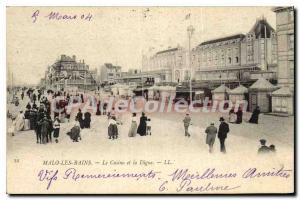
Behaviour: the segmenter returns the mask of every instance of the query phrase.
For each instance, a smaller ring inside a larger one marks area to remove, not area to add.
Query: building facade
[[[118,80],[121,76],[121,68],[120,66],[116,66],[110,63],[104,63],[104,65],[100,66],[100,82],[103,84],[115,83],[117,78]]]
[[[150,57],[149,58],[143,57],[142,64],[143,72],[146,72],[156,74],[160,72],[158,71],[161,71],[160,76],[161,76],[160,81],[163,82],[181,82],[189,79],[189,70],[187,64],[187,58],[188,58],[187,54],[188,52],[182,47],[178,45],[176,48],[169,48],[165,50],[157,52],[157,53]]]
[[[278,69],[277,73],[278,79],[278,85],[280,86],[289,87],[293,94],[294,88],[294,7],[277,7],[272,10],[276,13],[276,24],[278,48]]]
[[[165,69],[156,70],[146,71],[142,72],[141,70],[131,69],[132,70],[128,70],[128,72],[122,72],[122,76],[120,78],[116,79],[118,83],[127,84],[125,85],[130,85],[134,84],[138,86],[151,86],[155,84],[156,83],[166,83],[171,82],[170,80],[168,81],[166,77],[166,76],[171,77],[171,70]]]
[[[250,30],[245,34],[238,34],[203,42],[191,50],[191,63],[192,73],[190,73],[189,62],[189,52],[180,46],[161,51],[148,58],[143,57],[143,71],[164,70],[170,71],[166,76],[166,81],[175,82],[184,82],[188,81],[190,76],[194,82],[219,84],[228,83],[238,84],[242,82],[251,84],[259,78],[262,77],[272,82],[276,82],[277,64],[277,43],[276,32],[269,24],[266,19],[262,18],[257,20]]]
[[[277,54],[277,44],[275,31],[268,23],[265,19],[259,19],[247,34],[238,34],[226,37],[208,41],[202,43],[192,50],[191,61],[192,66],[195,70],[195,75],[194,79],[197,81],[206,81],[223,83],[238,82],[250,82],[256,80],[261,77],[271,80],[276,80]]]
[[[46,88],[49,88],[59,90],[67,89],[69,87],[81,89],[92,89],[96,86],[96,82],[89,69],[89,65],[85,64],[84,60],[77,62],[76,60],[76,56],[74,55],[71,57],[65,55],[61,55],[60,59],[58,59],[55,63],[48,67],[45,73],[45,82]]]

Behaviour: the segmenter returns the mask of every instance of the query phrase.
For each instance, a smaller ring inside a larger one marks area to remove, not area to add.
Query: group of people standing
[[[50,103],[46,97],[39,95],[38,96],[40,107],[37,106],[36,101],[36,94],[29,92],[28,96],[30,100],[26,107],[25,114],[21,111],[17,118],[13,120],[13,125],[15,129],[12,134],[13,136],[15,131],[28,130],[34,130],[36,134],[37,143],[45,144],[52,141],[52,132],[56,143],[58,142],[60,127],[60,113],[54,113],[54,120],[51,119],[51,114]],[[209,147],[209,152],[212,153],[216,137],[218,137],[220,144],[220,152],[226,153],[225,141],[230,130],[228,125],[225,121],[223,117],[218,120],[221,122],[218,129],[213,122],[205,129],[206,137],[206,143]],[[136,113],[132,113],[128,135],[128,137],[134,137],[138,134],[141,136],[151,135],[151,119],[143,112],[138,120]],[[101,113],[100,104],[100,100],[97,105],[97,110],[96,115],[107,115],[108,119],[108,138],[113,140],[118,138],[119,133],[118,129],[118,125],[122,125],[121,121],[119,121],[113,107],[111,111],[107,112],[107,104],[103,104],[103,113]],[[67,133],[74,142],[78,142],[78,139],[81,139],[80,133],[80,129],[90,128],[91,124],[91,113],[89,112],[82,113],[80,108],[75,118],[75,124],[71,130]],[[243,112],[241,108],[239,108],[236,113],[232,108],[229,112],[229,122],[239,124],[243,122]],[[190,137],[189,128],[191,124],[191,118],[188,113],[183,120],[185,137]],[[253,112],[249,122],[257,124],[260,112],[258,105]],[[67,106],[71,96],[67,93],[67,103],[63,105],[64,109]],[[83,102],[84,100],[83,95],[81,93],[80,97]],[[22,100],[24,97],[24,90],[21,94]],[[262,142],[262,149],[266,149],[265,148]],[[70,113],[68,117],[70,118]]]
[[[206,144],[208,144],[209,148],[209,152],[212,153],[213,151],[213,144],[214,146],[216,136],[218,136],[218,138],[220,142],[220,150],[222,153],[226,153],[225,141],[230,130],[228,125],[223,117],[222,116],[219,120],[220,122],[219,129],[216,128],[214,124],[214,122],[211,122],[210,126],[207,127],[205,131],[206,135]],[[184,119],[183,120],[184,127],[185,137],[189,137],[191,136],[189,132],[189,126],[192,125],[191,120],[189,113],[186,113],[186,115]]]
[[[132,113],[131,122],[130,129],[129,127],[128,137],[136,137],[137,133],[138,134],[141,136],[151,135],[151,119],[146,116],[144,112],[142,112],[139,122],[139,126],[138,123],[137,113]],[[108,133],[109,139],[117,139],[118,137],[118,125],[119,125],[123,124],[121,122],[117,120],[117,118],[114,113],[115,112],[109,112],[108,119],[109,120],[108,127]]]
[[[209,147],[209,152],[212,153],[213,151],[213,147],[215,140],[215,139],[217,135],[220,142],[220,150],[222,153],[226,153],[225,141],[229,132],[230,131],[229,126],[225,121],[223,117],[222,116],[219,120],[220,122],[219,129],[216,128],[214,124],[214,122],[211,122],[210,126],[207,127],[205,131],[206,135],[206,143]]]
[[[83,114],[81,110],[82,109],[78,109],[78,112],[76,116],[75,121],[78,121],[81,129],[86,128],[90,128],[91,118],[91,114],[90,112],[86,112]]]
[[[232,123],[241,124],[243,120],[243,112],[241,107],[239,107],[236,113],[234,110],[234,108],[232,108],[229,112],[229,122]]]
[[[259,149],[258,150],[258,154],[274,153],[276,152],[275,145],[271,144],[272,145],[268,146],[266,144],[267,141],[264,139],[260,139],[260,145],[261,145]]]
[[[138,134],[141,136],[151,135],[151,120],[150,118],[146,116],[144,112],[142,112],[139,122],[139,125],[137,126],[138,119],[137,118],[136,113],[133,113],[131,119],[131,124],[128,135],[130,137],[135,137],[137,133]]]
[[[220,122],[219,129],[216,128],[213,121],[205,130],[206,136],[206,143],[209,147],[209,152],[212,153],[213,149],[213,144],[214,146],[216,136],[217,136],[220,142],[220,150],[222,153],[226,153],[225,141],[230,130],[229,128],[229,124],[226,123],[224,118],[222,116],[219,120]],[[227,120],[231,123],[241,124],[243,120],[243,112],[241,107],[239,107],[237,112],[234,112],[234,108],[229,111],[229,120]],[[187,114],[183,120],[184,127],[185,137],[189,137],[191,136],[189,132],[189,126],[192,125],[191,121],[191,116],[190,118],[189,113],[185,113]],[[258,122],[260,111],[259,106],[257,106],[253,112],[249,121],[249,123],[253,123],[258,124]],[[271,145],[268,149],[272,149],[274,145]],[[264,148],[263,144],[262,143],[262,148]]]
[[[243,120],[243,112],[241,107],[239,107],[236,113],[233,107],[229,112],[229,120],[227,120],[231,123],[241,124]],[[250,120],[249,118],[249,123],[253,123],[258,124],[259,117],[260,111],[260,109],[258,105],[254,110],[252,114]]]
[[[40,144],[45,144],[52,141],[52,132],[56,142],[58,142],[59,133],[60,127],[60,121],[58,117],[54,117],[54,120],[51,119],[51,114],[50,103],[47,98],[41,95],[40,89],[37,96],[32,89],[28,89],[28,90],[25,94],[28,96],[29,100],[28,104],[26,106],[25,112],[21,111],[19,113],[15,118],[12,114],[10,117],[12,120],[12,125],[9,130],[10,134],[14,136],[16,132],[21,131],[33,130],[36,134],[36,142]],[[24,89],[21,92],[21,99],[24,100]],[[36,101],[37,97],[39,101],[39,107],[37,106]],[[14,105],[17,107],[20,105]]]

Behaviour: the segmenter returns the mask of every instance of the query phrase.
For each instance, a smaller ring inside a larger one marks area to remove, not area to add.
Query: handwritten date
[[[51,11],[50,13],[43,14],[39,11],[41,10],[37,10],[32,14],[31,18],[33,23],[36,23],[38,19],[38,18],[42,17],[50,21],[73,21],[77,20],[90,21],[92,20],[93,16],[91,13],[81,14],[75,14],[63,13]]]

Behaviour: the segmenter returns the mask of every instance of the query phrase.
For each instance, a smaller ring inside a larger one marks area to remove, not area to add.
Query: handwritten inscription
[[[150,180],[157,185],[158,192],[166,192],[170,190],[178,192],[207,192],[232,191],[242,186],[233,181],[238,178],[242,180],[245,179],[261,179],[269,177],[275,177],[285,179],[290,178],[292,170],[282,167],[277,169],[275,168],[265,171],[260,170],[254,167],[247,169],[242,173],[233,172],[221,172],[214,168],[208,168],[200,172],[187,169],[176,169],[168,174],[164,174],[160,171],[156,171],[152,169],[139,172],[120,172],[116,170],[112,170],[111,172],[89,173],[82,172],[73,167],[61,172],[57,169],[53,170],[43,169],[38,172],[38,180],[47,184],[46,188],[48,191],[55,182],[61,180],[74,182],[95,179],[93,180],[122,179],[131,179],[137,181]],[[228,182],[231,184],[226,184],[218,180],[233,180]]]
[[[48,13],[41,13],[40,10],[35,10],[37,11],[34,11],[31,17],[33,23],[36,23],[39,18],[44,18],[50,21],[73,21],[77,20],[90,21],[93,19],[93,15],[90,13],[70,14],[72,13],[61,13],[57,11],[52,11]]]

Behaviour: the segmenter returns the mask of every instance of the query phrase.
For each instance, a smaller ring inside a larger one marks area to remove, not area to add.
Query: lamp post
[[[189,44],[188,43],[189,47],[189,62],[190,74],[189,79],[190,95],[190,103],[192,100],[192,72],[191,57],[191,38],[193,34],[193,33],[195,30],[193,26],[191,24],[190,27],[189,25],[187,29]]]

